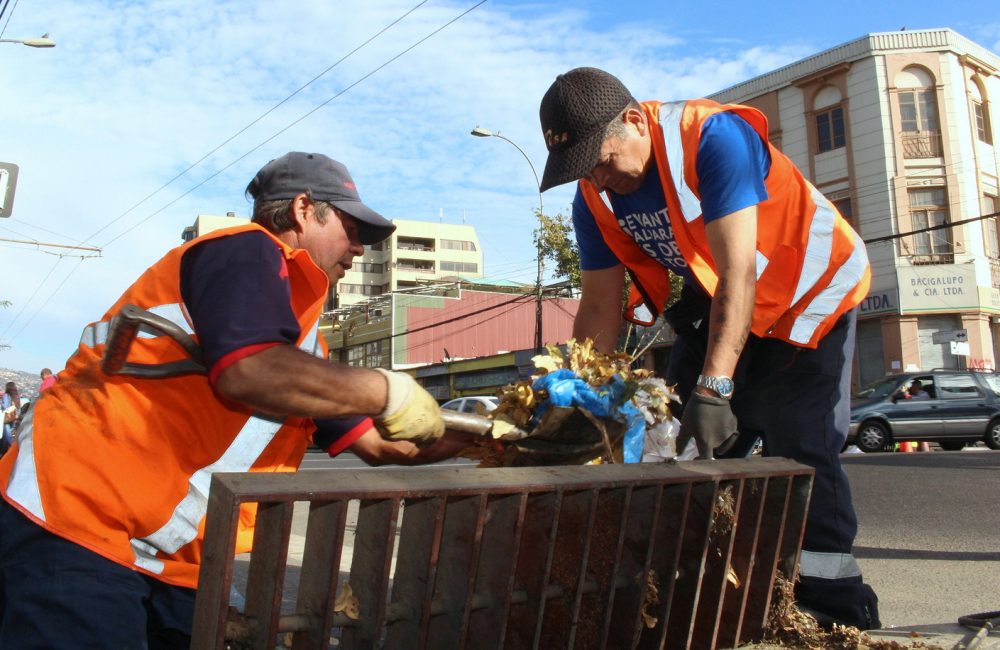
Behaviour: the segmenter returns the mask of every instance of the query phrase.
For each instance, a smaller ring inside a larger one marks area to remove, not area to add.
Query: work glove
[[[419,445],[428,444],[438,439],[443,435],[445,428],[437,401],[408,374],[376,368],[387,380],[387,400],[385,409],[374,418],[376,428],[386,440],[406,440]]]
[[[713,454],[723,454],[731,448],[738,438],[737,421],[732,412],[729,400],[720,397],[701,395],[693,391],[684,407],[680,429],[676,442],[677,454],[683,453],[692,437],[696,442],[699,452],[699,458],[712,460]]]

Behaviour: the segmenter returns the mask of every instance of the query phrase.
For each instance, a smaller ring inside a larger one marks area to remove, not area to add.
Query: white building
[[[250,219],[245,217],[239,217],[233,212],[229,212],[224,216],[218,215],[198,214],[193,225],[185,228],[182,232],[182,241],[188,242],[195,238],[212,231],[246,224],[250,222]]]
[[[469,225],[397,219],[391,219],[397,228],[393,235],[384,242],[365,248],[365,252],[337,284],[336,307],[344,307],[362,302],[368,298],[419,285],[424,281],[445,278],[477,278],[483,276],[483,255],[475,229]]]
[[[873,274],[872,289],[859,314],[855,379],[862,384],[888,373],[910,369],[996,367],[1000,345],[1000,250],[997,218],[978,219],[998,211],[998,152],[993,143],[1000,96],[1000,56],[949,29],[872,33],[710,96],[719,102],[749,104],[768,116],[771,139],[855,226],[867,243]],[[942,223],[953,226],[891,238]],[[942,340],[962,337],[964,329],[968,345]]]

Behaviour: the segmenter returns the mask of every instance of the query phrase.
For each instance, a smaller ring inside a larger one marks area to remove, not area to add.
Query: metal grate
[[[776,572],[794,577],[812,481],[812,470],[782,458],[664,464],[485,469],[464,468],[362,471],[327,470],[282,474],[221,474],[213,476],[192,648],[273,648],[282,641],[297,649],[342,648],[725,648],[761,638]],[[241,503],[259,503],[254,551],[249,555],[243,611],[229,606],[234,570],[235,527]],[[307,511],[304,541],[294,535],[301,548],[301,568],[290,558],[294,504]],[[360,616],[355,620],[333,610],[333,603],[347,582],[358,601]]]

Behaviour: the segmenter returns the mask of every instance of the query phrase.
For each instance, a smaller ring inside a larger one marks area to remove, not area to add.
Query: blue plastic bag
[[[645,429],[645,421],[643,415],[630,401],[623,400],[627,385],[618,375],[612,377],[609,383],[596,389],[581,379],[572,371],[564,368],[543,375],[534,382],[532,387],[535,392],[545,390],[548,394],[548,399],[537,407],[533,415],[533,421],[536,426],[551,406],[584,408],[596,417],[624,420],[626,427],[624,438],[624,459],[626,463],[641,462]]]

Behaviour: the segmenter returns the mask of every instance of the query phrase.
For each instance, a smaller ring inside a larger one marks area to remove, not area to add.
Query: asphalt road
[[[1000,493],[1000,453],[980,447],[959,452],[856,454],[843,456],[844,466],[850,478],[860,526],[854,549],[866,579],[879,594],[882,625],[920,630],[953,623],[963,614],[1000,610],[1000,513],[997,506]]]

